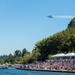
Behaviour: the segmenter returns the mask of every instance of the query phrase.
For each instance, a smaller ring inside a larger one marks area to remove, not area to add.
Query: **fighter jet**
[[[50,18],[54,18],[50,15],[46,17]]]

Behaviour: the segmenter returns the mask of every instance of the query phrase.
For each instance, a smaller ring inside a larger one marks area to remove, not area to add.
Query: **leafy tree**
[[[22,64],[23,63],[23,59],[20,55],[18,58],[17,56],[14,60],[15,63],[18,64]]]
[[[23,64],[27,64],[33,62],[31,61],[32,57],[32,54],[25,54],[23,58]]]
[[[8,55],[1,55],[0,58],[0,60],[4,60],[4,61],[8,59]]]
[[[39,60],[40,54],[39,50],[37,49],[38,50],[34,50],[32,54],[32,61],[34,62],[38,60]]]
[[[51,36],[40,41],[35,44],[35,48],[32,53],[35,51],[36,53],[37,49],[40,51],[38,51],[40,54],[39,59],[36,60],[45,60],[50,58],[50,55],[60,53],[64,52],[62,53],[73,52],[74,52],[75,48],[74,46],[75,42],[74,38],[75,39],[73,36],[75,35],[75,28],[74,30],[75,24],[75,18],[69,23],[71,24],[69,24],[67,29],[57,33],[52,36]]]
[[[17,57],[22,55],[20,50],[16,50],[14,54],[14,56],[18,56]]]
[[[11,53],[10,53],[7,60],[5,62],[11,63],[11,65],[14,60],[12,59],[14,59]]]
[[[71,28],[75,28],[75,16],[71,21],[68,26],[68,28],[71,27]]]
[[[65,43],[62,48],[62,52],[68,53],[69,52],[75,52],[75,45],[74,47],[75,43],[75,35],[73,35],[69,38],[68,39]]]
[[[4,64],[4,60],[0,60],[0,63],[1,65]]]
[[[13,57],[11,53],[10,53],[8,57],[10,59],[14,58]]]
[[[22,51],[22,56],[26,55],[24,54],[28,54],[31,53],[27,51],[25,47]]]

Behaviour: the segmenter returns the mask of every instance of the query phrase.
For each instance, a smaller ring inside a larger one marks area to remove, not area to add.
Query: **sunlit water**
[[[11,69],[0,69],[0,75],[75,75],[75,73],[68,73],[56,72],[47,72],[39,71],[35,71],[23,70]]]

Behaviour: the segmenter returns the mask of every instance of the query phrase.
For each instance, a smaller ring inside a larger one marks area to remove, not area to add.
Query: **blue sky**
[[[66,29],[69,22],[70,22],[71,18],[55,18],[55,16],[70,16],[74,16],[75,14],[75,0],[0,0],[0,55],[8,54],[10,53],[14,53],[14,51],[18,49],[19,50],[23,50],[21,49],[25,48],[29,51],[31,52],[35,46],[35,43],[42,39],[50,36],[56,33]],[[50,15],[54,16],[52,19],[51,19],[46,16]]]

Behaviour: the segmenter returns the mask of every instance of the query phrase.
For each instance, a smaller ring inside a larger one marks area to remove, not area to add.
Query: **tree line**
[[[48,37],[41,40],[36,43],[34,48],[31,53],[27,50],[26,49],[25,47],[21,52],[20,50],[16,50],[14,53],[14,55],[10,54],[9,53],[8,58],[7,57],[5,61],[5,59],[2,60],[1,58],[0,63],[2,63],[7,62],[11,64],[16,64],[14,63],[19,64],[24,64],[31,63],[37,61],[43,61],[49,59],[51,59],[51,55],[53,55],[59,53],[64,53],[75,52],[75,45],[74,47],[75,43],[75,19],[74,17],[68,25],[68,27],[64,30],[53,35]]]

